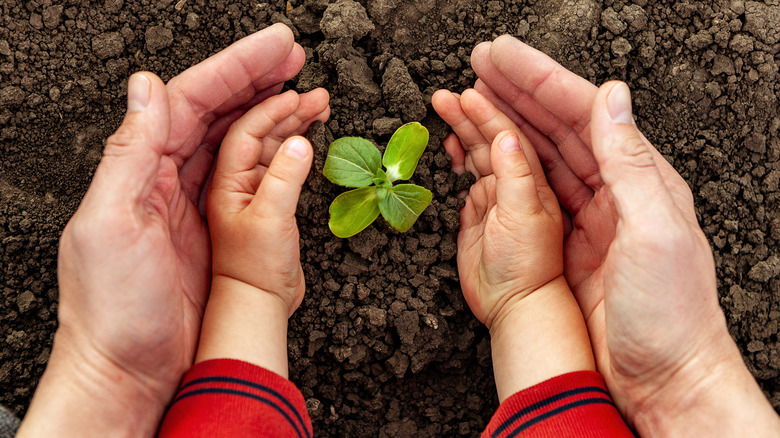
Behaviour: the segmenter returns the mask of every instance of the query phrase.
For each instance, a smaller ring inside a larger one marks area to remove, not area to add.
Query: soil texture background
[[[471,182],[450,172],[449,159],[440,143],[449,130],[430,108],[430,97],[438,87],[461,91],[475,82],[468,58],[475,44],[509,32],[547,53],[573,71],[598,84],[610,79],[624,79],[632,88],[639,127],[689,183],[695,196],[700,222],[715,251],[720,295],[732,336],[775,409],[780,409],[778,330],[780,322],[780,117],[778,113],[780,29],[780,1],[512,0],[306,0],[262,2],[243,0],[4,0],[0,8],[0,402],[22,416],[46,364],[57,323],[56,259],[59,234],[85,193],[107,137],[117,128],[124,114],[127,78],[133,71],[150,70],[166,80],[244,36],[278,21],[290,25],[307,53],[307,65],[288,87],[304,92],[321,85],[331,92],[332,119],[310,130],[317,158],[299,204],[303,264],[308,286],[305,300],[290,322],[290,378],[302,388],[318,436],[385,437],[477,436],[497,406],[492,374],[488,333],[468,310],[459,290],[455,260],[459,202],[456,194]],[[351,239],[338,239],[327,230],[328,206],[340,190],[320,175],[330,140],[347,135],[365,136],[381,146],[401,123],[420,120],[431,132],[430,144],[412,181],[433,190],[434,201],[408,233],[397,233],[381,220]]]

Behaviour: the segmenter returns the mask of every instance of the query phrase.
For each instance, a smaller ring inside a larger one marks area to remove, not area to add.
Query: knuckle
[[[112,135],[108,137],[106,144],[112,147],[125,147],[143,140],[142,134],[133,126],[127,123],[123,123]]]
[[[652,152],[642,139],[636,136],[632,136],[620,142],[620,150],[625,160],[632,166],[642,168],[655,166]]]
[[[268,170],[266,177],[271,177],[278,181],[286,186],[297,186],[301,185],[296,181],[296,176],[294,170],[289,167],[291,166],[271,166]]]
[[[601,177],[607,180],[613,180],[625,174],[626,171],[630,172],[632,169],[641,170],[655,167],[655,163],[652,152],[644,142],[636,136],[632,135],[630,136],[615,136],[607,140],[609,145],[603,152],[600,168]]]
[[[533,176],[532,171],[530,165],[527,161],[523,159],[518,162],[514,163],[509,170],[509,175],[516,178],[520,178],[531,177]]]

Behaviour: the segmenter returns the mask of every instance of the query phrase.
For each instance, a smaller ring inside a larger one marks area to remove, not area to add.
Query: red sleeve
[[[612,401],[607,391],[602,376],[595,371],[579,371],[558,376],[515,394],[501,404],[482,434],[482,438],[492,438],[531,437],[538,438],[581,437],[633,437],[634,435],[625,423]]]
[[[311,438],[313,431],[302,394],[292,382],[272,372],[246,362],[229,359],[215,359],[196,364],[186,373],[180,388],[162,423],[159,436],[167,438],[180,437],[235,437],[250,436]]]

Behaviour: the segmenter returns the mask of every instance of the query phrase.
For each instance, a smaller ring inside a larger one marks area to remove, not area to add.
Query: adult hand
[[[293,41],[293,33],[285,25],[275,25],[243,39],[171,80],[166,87],[153,73],[134,74],[128,82],[128,112],[121,127],[110,137],[90,188],[62,235],[59,262],[60,302],[59,323],[51,358],[19,435],[93,436],[154,435],[164,409],[185,370],[192,364],[210,281],[210,247],[207,227],[197,207],[213,160],[213,153],[230,124],[255,103],[280,92],[283,82],[296,75],[304,63],[304,50]]]
[[[475,87],[514,120],[534,145],[557,197],[571,217],[571,226],[564,244],[564,271],[585,316],[599,369],[604,376],[621,411],[643,436],[659,434],[710,436],[737,436],[747,430],[776,435],[780,429],[780,422],[743,363],[739,351],[729,335],[718,300],[713,257],[707,241],[696,220],[692,195],[686,183],[634,126],[628,86],[613,82],[599,88],[565,69],[545,55],[511,37],[503,36],[491,43],[483,43],[473,50],[472,65],[480,79]]]

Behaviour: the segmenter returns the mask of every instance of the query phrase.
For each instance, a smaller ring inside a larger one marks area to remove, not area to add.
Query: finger
[[[497,137],[507,130],[514,132],[522,145],[524,157],[530,168],[537,186],[538,194],[545,209],[549,212],[557,215],[560,211],[559,202],[549,185],[540,161],[533,146],[520,129],[504,114],[499,111],[491,102],[474,90],[466,90],[461,97],[461,104],[468,117],[474,122],[485,137],[493,139],[493,145]],[[491,153],[491,159],[494,164],[493,155],[494,149]],[[495,168],[493,163],[494,173]]]
[[[198,205],[198,200],[201,195],[207,191],[208,184],[206,184],[207,176],[213,172],[213,167],[214,155],[228,130],[232,124],[244,114],[244,110],[236,110],[221,117],[211,124],[200,145],[188,160],[184,163],[179,171],[179,178],[181,182],[182,188],[188,198],[193,204]]]
[[[508,218],[526,217],[530,215],[535,215],[546,210],[542,202],[539,195],[540,185],[544,184],[536,179],[532,168],[525,151],[527,150],[516,133],[512,131],[504,131],[495,137],[492,146],[491,155],[496,183],[497,213]]]
[[[257,93],[254,97],[239,107],[245,112],[260,103],[266,99],[275,95],[279,94],[284,87],[284,83],[278,83]]]
[[[296,130],[295,134],[304,136],[308,131],[310,127],[315,121],[319,121],[325,123],[329,118],[331,113],[331,109],[328,104],[325,109],[321,112],[315,116],[304,122],[300,129]]]
[[[442,142],[446,152],[451,156],[451,165],[452,171],[459,175],[466,171],[465,164],[465,156],[466,154],[456,134],[450,133]]]
[[[255,169],[260,162],[264,152],[265,145],[262,140],[267,135],[281,122],[285,120],[297,110],[299,102],[299,95],[293,91],[288,92],[269,98],[249,111],[231,126],[222,143],[222,149],[217,163],[216,174],[221,175],[230,175]]]
[[[565,124],[573,128],[587,143],[588,139],[591,105],[597,88],[585,79],[567,70],[547,55],[508,35],[504,35],[496,39],[491,45],[490,50],[491,60],[497,69],[517,87],[532,98]]]
[[[461,105],[465,113],[476,126],[479,130],[484,138],[491,139],[495,139],[502,131],[511,130],[516,134],[523,146],[524,153],[534,175],[536,179],[546,185],[546,181],[543,170],[535,151],[526,137],[508,117],[499,111],[491,102],[481,95],[476,90],[471,89],[464,91],[461,97]]]
[[[592,123],[593,149],[606,185],[613,197],[620,219],[625,221],[642,220],[648,216],[661,217],[671,214],[675,209],[673,201],[656,164],[652,145],[645,141],[634,122],[629,88],[625,83],[613,81],[602,85],[597,94],[593,107]]]
[[[128,110],[122,124],[113,135],[108,138],[103,155],[90,188],[102,202],[124,203],[128,201],[136,205],[147,199],[154,185],[169,132],[169,113],[168,98],[164,84],[156,75],[148,72],[141,72],[131,76],[128,82]]]
[[[643,141],[650,146],[653,157],[662,179],[667,187],[676,205],[684,215],[687,220],[698,225],[698,220],[696,216],[696,212],[693,195],[690,188],[687,183],[668,161],[655,149],[647,138],[640,132]]]
[[[169,150],[173,151],[171,155],[180,166],[189,157],[199,141],[207,131],[212,121],[222,115],[231,112],[227,109],[237,106],[242,109],[255,99],[251,99],[246,103],[239,105],[245,99],[241,98],[235,102],[231,101],[221,107],[225,109],[216,109],[204,115],[200,119],[194,120],[194,116],[186,117],[188,111],[192,112],[193,104],[189,101],[182,103],[178,102],[180,106],[172,106],[172,109],[182,108],[175,113],[182,115],[182,122],[177,125],[173,124],[171,128],[176,135],[170,143]],[[303,49],[296,45],[288,58],[268,75],[273,76],[272,81],[287,80],[294,76],[299,71],[304,59]],[[264,98],[273,93],[267,89],[259,92]],[[187,124],[191,124],[191,131],[184,131]],[[272,85],[271,90],[278,89],[278,85]],[[248,90],[245,94],[251,94],[253,90]],[[236,95],[244,95],[240,93]]]
[[[527,121],[480,79],[473,85],[475,89],[515,123],[532,144],[541,163],[548,182],[554,191],[563,208],[575,216],[593,197],[593,190],[574,173],[564,159],[553,142]]]
[[[282,120],[278,120],[270,131],[264,131],[262,127],[258,125],[253,127],[248,126],[245,128],[255,136],[264,138],[263,150],[259,161],[261,165],[269,166],[281,143],[294,134],[303,134],[310,124],[319,116],[323,116],[328,107],[329,95],[325,89],[319,88],[300,95],[297,106],[293,112],[289,114]]]
[[[476,90],[494,105],[500,111],[512,120],[531,143],[538,157],[548,181],[564,210],[575,215],[593,198],[593,190],[574,173],[561,155],[554,143],[527,121],[483,82],[480,78],[473,87]],[[547,211],[552,211],[546,204]]]
[[[534,129],[514,108],[505,101],[496,95],[496,94],[483,80],[478,78],[475,82],[475,84],[473,88],[493,103],[499,111],[503,113],[508,117],[519,127],[529,126]]]
[[[244,38],[217,54],[184,72],[170,81],[168,85],[172,111],[175,116],[173,120],[169,150],[179,166],[194,152],[212,121],[246,103],[259,93],[293,77],[302,67],[305,56],[302,48],[293,42],[293,33],[284,24],[276,24]]]
[[[190,157],[180,166],[179,175],[183,189],[189,200],[196,205],[202,204],[198,199],[203,197],[208,190],[207,177],[213,174],[213,167],[214,155],[230,126],[248,110],[266,99],[279,93],[284,84],[277,84],[259,93],[251,100],[240,108],[222,116],[209,125],[208,129],[201,143]],[[205,210],[201,209],[201,213],[205,216]]]
[[[434,108],[440,116],[453,130],[458,136],[467,156],[471,161],[478,174],[479,177],[491,174],[492,170],[490,166],[490,142],[483,135],[475,124],[463,110],[460,98],[446,90],[438,90],[432,98],[432,104]]]
[[[312,147],[308,140],[300,136],[296,136],[286,140],[273,159],[261,182],[256,195],[249,206],[258,216],[285,219],[294,217],[297,208],[298,200],[302,186],[310,170],[313,157]]]
[[[598,173],[598,167],[589,147],[590,143],[589,128],[589,112],[586,119],[577,119],[573,127],[560,119],[558,115],[570,120],[569,111],[570,106],[565,99],[559,99],[556,103],[563,106],[546,107],[534,97],[514,83],[515,79],[525,85],[529,84],[518,79],[527,69],[538,74],[538,69],[547,65],[545,62],[542,66],[514,64],[520,70],[508,73],[500,71],[491,59],[495,58],[516,56],[516,52],[497,53],[494,43],[482,43],[473,50],[471,61],[472,66],[479,77],[499,96],[508,103],[528,122],[553,141],[568,165],[580,179],[593,189],[598,189],[603,183]],[[586,81],[576,86],[593,90],[593,95],[587,102],[591,105],[596,87]],[[583,99],[582,93],[560,89],[560,93],[564,96],[574,93],[578,99]],[[528,54],[529,50],[541,54],[528,46],[523,45],[524,49],[521,54]],[[581,137],[578,131],[589,135]],[[561,75],[553,75],[548,71],[554,78]],[[544,83],[545,89],[550,85]]]
[[[464,165],[466,170],[470,172],[473,176],[474,175],[477,180],[479,180],[482,176],[475,166],[472,155],[470,154],[466,154],[465,161]]]

